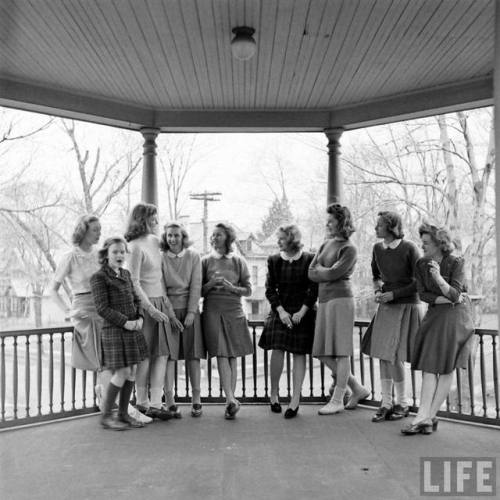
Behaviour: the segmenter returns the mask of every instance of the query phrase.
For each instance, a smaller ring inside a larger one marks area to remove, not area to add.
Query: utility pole
[[[203,252],[205,255],[208,251],[208,201],[221,201],[217,197],[223,194],[219,192],[209,192],[205,191],[201,193],[190,193],[190,199],[203,201],[204,208],[202,221],[203,227]]]

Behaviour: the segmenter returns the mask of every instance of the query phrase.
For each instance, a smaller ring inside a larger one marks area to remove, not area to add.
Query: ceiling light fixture
[[[231,48],[233,56],[237,59],[244,61],[252,58],[256,51],[256,43],[253,37],[255,30],[254,28],[243,26],[232,28],[232,31],[235,35],[231,42]]]

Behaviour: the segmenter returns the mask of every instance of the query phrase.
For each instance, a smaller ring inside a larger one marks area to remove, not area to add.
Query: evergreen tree
[[[286,193],[282,193],[281,201],[277,196],[273,201],[267,215],[262,222],[261,231],[262,239],[265,239],[272,235],[281,225],[293,222],[293,217]]]

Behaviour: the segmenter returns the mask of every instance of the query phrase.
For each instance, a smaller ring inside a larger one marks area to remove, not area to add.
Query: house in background
[[[261,244],[253,233],[241,230],[238,226],[227,220],[215,220],[207,222],[208,232],[208,240],[212,229],[216,224],[221,222],[230,225],[235,229],[237,237],[236,242],[236,253],[244,257],[247,262],[251,278],[252,290],[252,296],[244,299],[244,303],[249,320],[264,320],[269,311],[269,304],[265,296],[265,284],[267,269],[267,259],[269,255],[278,251],[278,247],[275,240],[270,238]],[[190,222],[187,217],[181,219],[187,228],[194,247],[197,251],[203,254],[204,243],[203,238],[203,222]],[[210,247],[209,242],[207,242],[207,247]]]

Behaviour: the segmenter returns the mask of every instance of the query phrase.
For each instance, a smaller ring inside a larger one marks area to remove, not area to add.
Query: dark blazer
[[[104,328],[115,327],[122,328],[128,320],[135,320],[142,316],[142,310],[140,306],[140,300],[134,289],[129,271],[124,269],[120,269],[120,276],[117,276],[115,272],[106,264],[90,278],[91,291],[98,314],[104,318]]]

